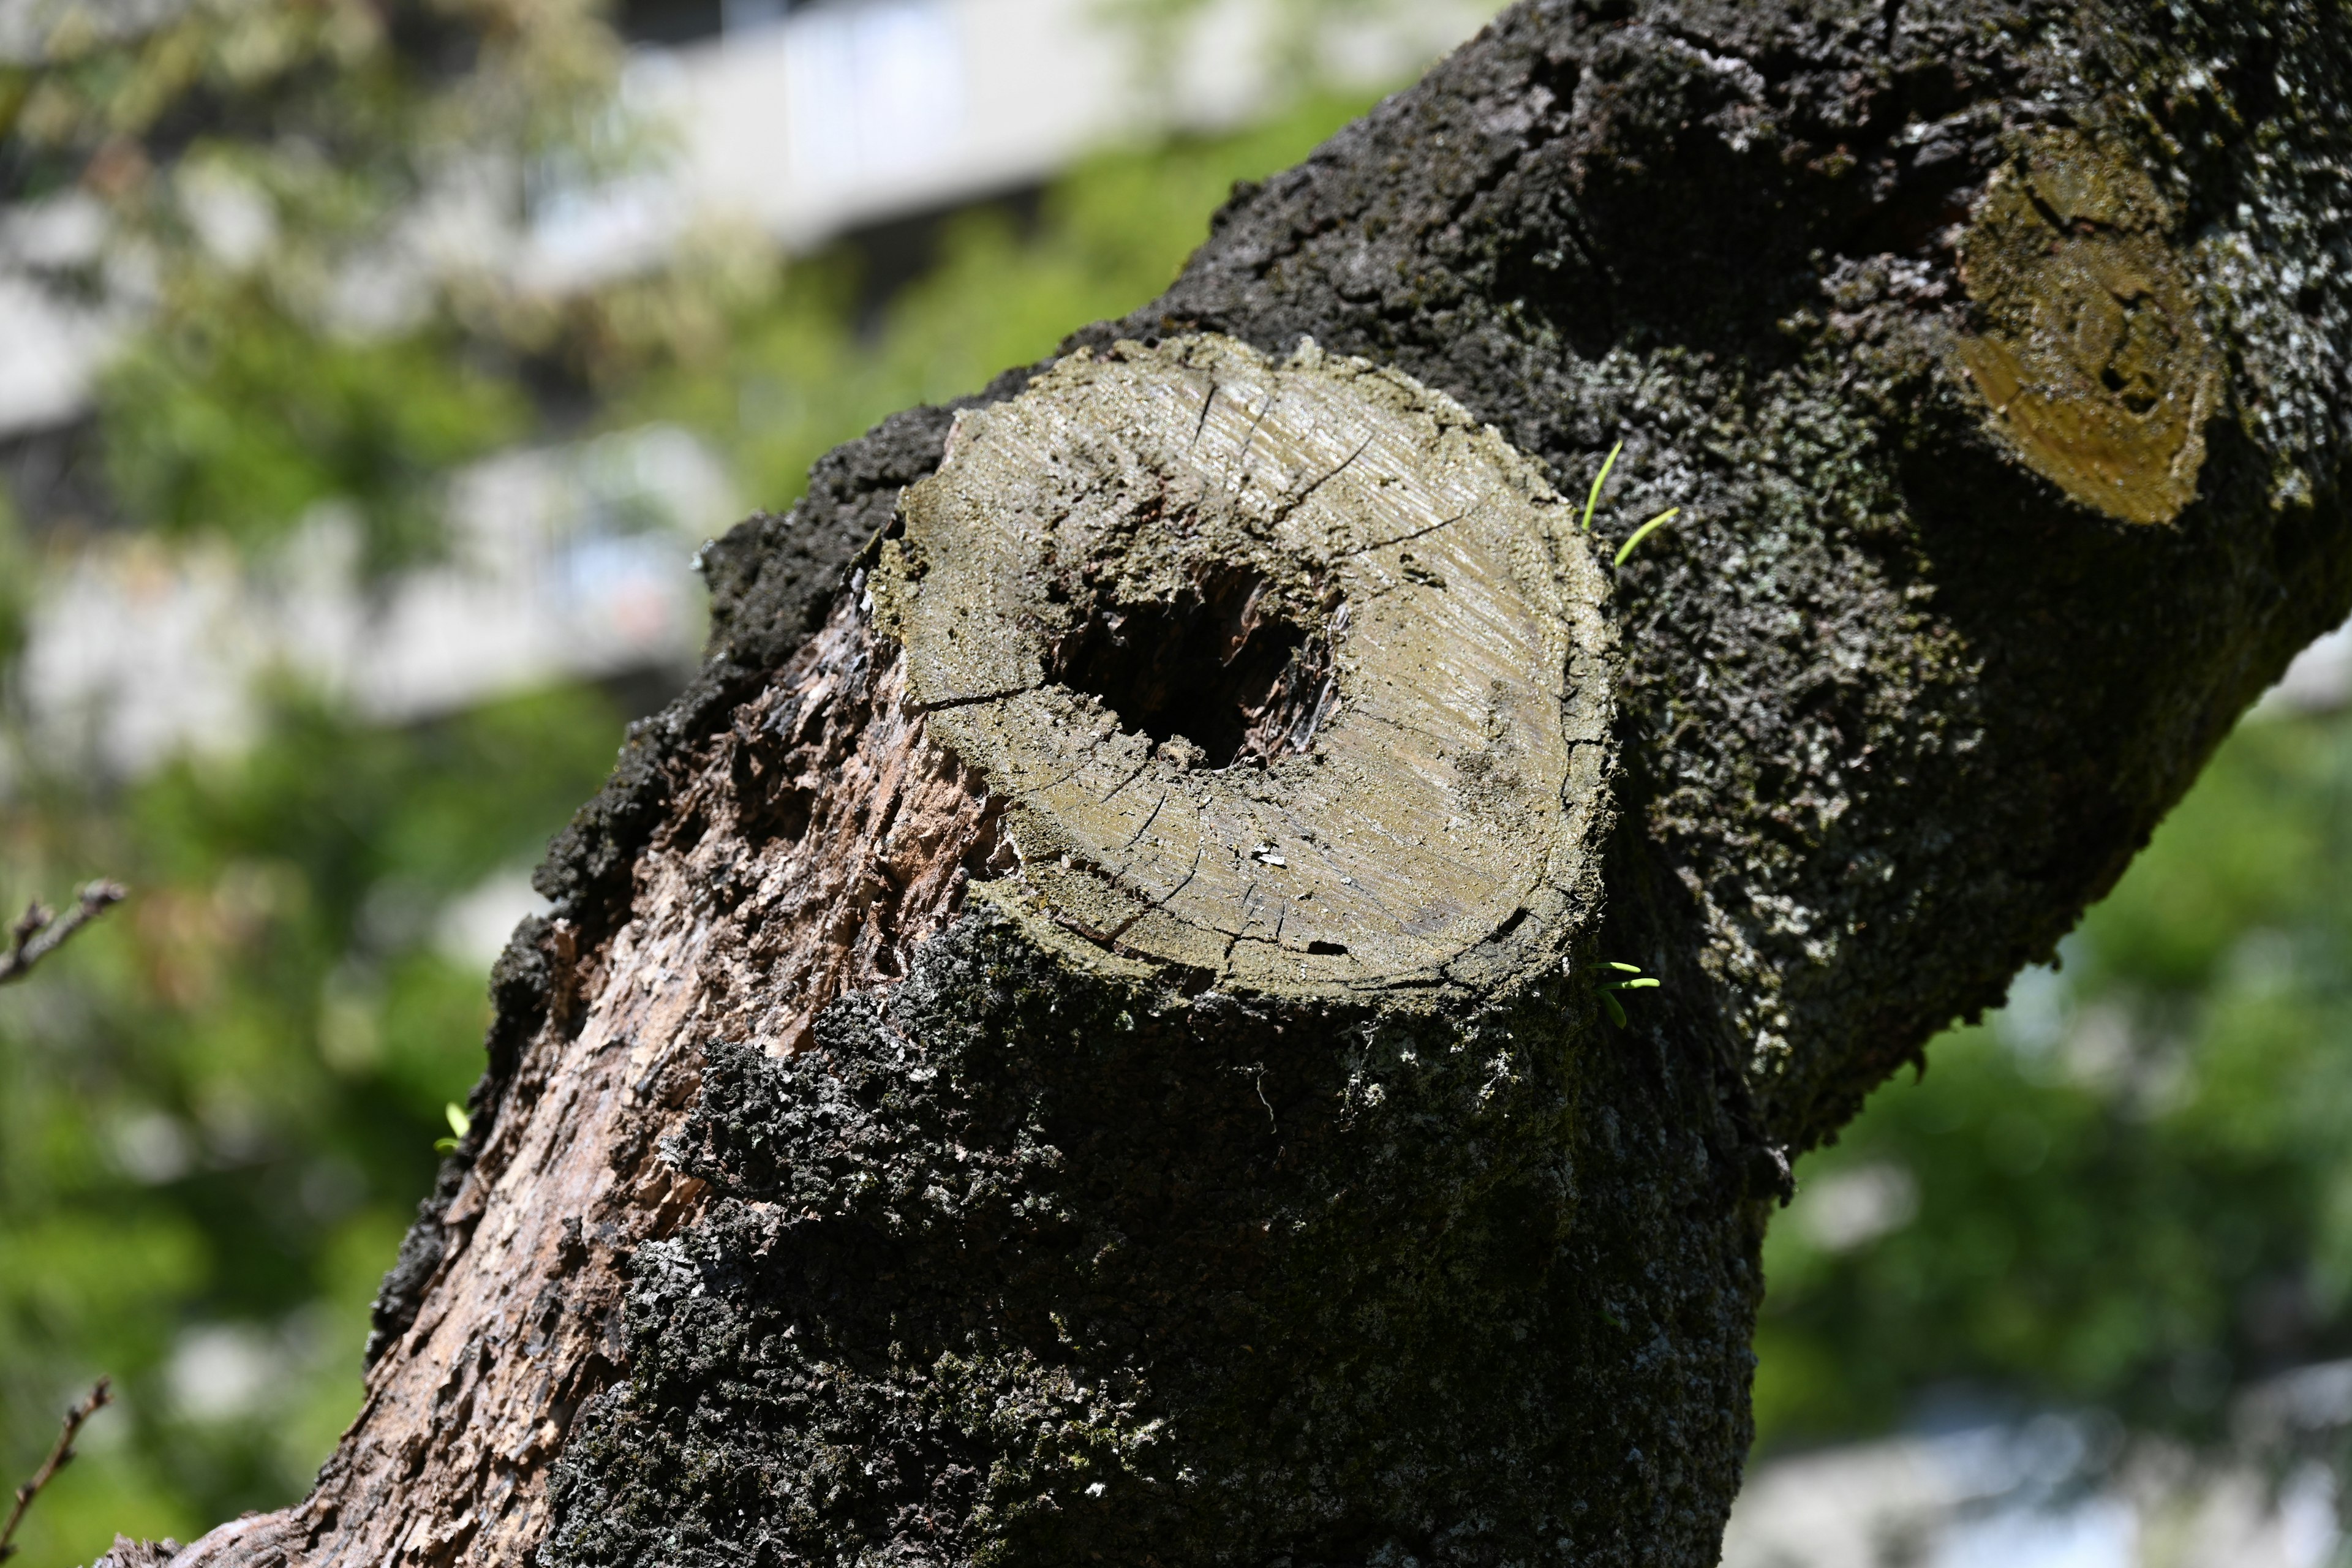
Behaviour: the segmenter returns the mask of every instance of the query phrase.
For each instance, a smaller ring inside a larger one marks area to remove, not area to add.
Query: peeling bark
[[[920,631],[925,515],[956,516],[950,411],[913,410],[824,459],[791,518],[756,517],[707,552],[715,637],[695,686],[632,742],[541,874],[557,915],[522,931],[494,982],[499,1011],[473,1122],[380,1300],[368,1404],[306,1503],[217,1530],[175,1563],[1711,1563],[1744,1455],[1759,1238],[1794,1152],[1821,1141],[1946,1021],[1987,1007],[2112,881],[2247,702],[2352,600],[2342,461],[2351,408],[2350,22],[2339,5],[1532,0],[1290,173],[1238,194],[1162,300],[1075,336],[1062,380],[1198,353],[1211,332],[1289,363],[1303,339],[1461,406],[1530,478],[1514,528],[1571,580],[1538,475],[1576,490],[1622,437],[1602,552],[1664,507],[1683,511],[1616,571],[1599,631],[1536,629],[1561,697],[1607,690],[1613,755],[1546,814],[1503,803],[1477,830],[1590,849],[1591,875],[1484,967],[1388,955],[1363,974],[1301,942],[1288,977],[1200,959],[1199,933],[1257,930],[1246,879],[1156,931],[1130,914],[1174,906],[1163,864],[1103,852],[1113,818],[1019,769],[1061,749],[1205,784],[1191,832],[1301,796],[1325,681],[1350,682],[1329,545],[1380,501],[1335,480],[1309,532],[1275,549],[1294,461],[1192,558],[1106,534],[1024,586],[965,594],[982,632],[1035,662],[1039,723],[982,722]],[[1107,447],[1069,438],[1085,504],[1021,499],[995,521],[1121,512],[1183,464],[1129,464],[1150,425],[1118,419]],[[1232,710],[1232,764],[1166,718],[1186,669]],[[964,404],[982,445],[1052,394],[1018,372]],[[1593,965],[1633,962],[1664,981],[1605,1025]],[[1479,948],[1469,917],[1423,932],[1455,955]],[[1423,759],[1457,777],[1476,748],[1452,741]],[[1270,829],[1233,861],[1294,857]],[[1409,626],[1444,625],[1450,580]]]

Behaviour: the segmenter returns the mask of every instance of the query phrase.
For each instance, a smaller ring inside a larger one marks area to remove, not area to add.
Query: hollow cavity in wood
[[[1556,949],[1591,901],[1592,839],[1603,804],[1611,645],[1601,581],[1566,504],[1527,460],[1450,401],[1400,374],[1304,347],[1279,364],[1230,340],[1201,336],[1073,356],[1012,402],[960,416],[940,470],[903,497],[904,534],[886,544],[874,581],[878,624],[907,648],[908,691],[931,729],[1002,796],[1023,892],[1063,926],[1119,952],[1265,989],[1325,991],[1493,978]]]

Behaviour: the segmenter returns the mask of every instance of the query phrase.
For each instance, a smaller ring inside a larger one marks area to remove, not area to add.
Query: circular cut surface
[[[2168,236],[2172,221],[2152,179],[2126,156],[2078,130],[2048,127],[2026,133],[1988,185],[1962,246],[1962,276],[1988,330],[1958,341],[1959,356],[1992,410],[1993,421],[2028,464],[2077,500],[2125,521],[2169,523],[2196,498],[2205,452],[2204,428],[2223,393],[2223,364],[2199,320],[2195,285]]]
[[[887,545],[874,578],[878,616],[907,650],[909,690],[938,740],[982,773],[1002,800],[1028,892],[1061,924],[1117,952],[1203,971],[1220,982],[1289,993],[1496,980],[1557,954],[1594,900],[1610,701],[1603,584],[1567,507],[1526,460],[1448,399],[1399,374],[1305,348],[1279,365],[1234,341],[1204,336],[1072,356],[1013,401],[960,416],[940,469],[903,497],[904,535]]]

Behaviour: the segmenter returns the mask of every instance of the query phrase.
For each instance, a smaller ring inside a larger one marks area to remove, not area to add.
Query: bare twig
[[[76,1455],[72,1445],[81,1427],[96,1412],[112,1400],[110,1378],[100,1376],[88,1395],[67,1411],[58,1438],[44,1462],[28,1481],[16,1489],[14,1507],[4,1528],[0,1528],[0,1563],[4,1563],[18,1550],[12,1542],[15,1533],[34,1499]]]
[[[9,946],[0,953],[0,985],[19,980],[82,928],[126,896],[126,889],[115,881],[101,879],[89,882],[79,890],[77,907],[59,917],[37,901],[30,905],[11,929]]]

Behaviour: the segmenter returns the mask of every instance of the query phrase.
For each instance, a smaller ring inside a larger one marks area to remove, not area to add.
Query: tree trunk
[[[494,977],[499,1013],[472,1127],[384,1284],[363,1409],[306,1503],[218,1529],[177,1563],[1712,1563],[1744,1456],[1759,1240],[1790,1167],[1948,1020],[1984,1009],[2107,888],[2245,704],[2352,601],[2352,543],[2338,456],[2347,424],[2347,12],[2324,0],[2102,6],[1982,0],[1529,2],[1291,173],[1237,194],[1165,297],[950,411],[915,409],[825,458],[791,517],[754,517],[707,552],[716,630],[696,684],[631,743],[541,872],[556,916],[523,929]],[[1620,437],[1626,447],[1590,536],[1581,489]],[[1665,507],[1681,512],[1619,563],[1613,547]]]

